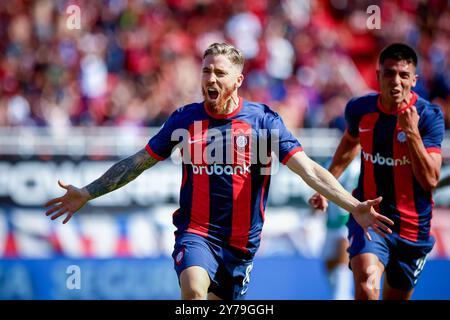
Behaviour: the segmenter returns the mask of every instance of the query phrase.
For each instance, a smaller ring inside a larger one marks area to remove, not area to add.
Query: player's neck
[[[382,104],[384,108],[386,108],[389,113],[396,113],[408,107],[413,98],[413,94],[414,93],[410,92],[407,97],[406,97],[399,103],[389,99],[383,99],[383,96],[381,96],[381,104]]]
[[[239,98],[236,92],[234,92],[221,108],[218,109],[221,110],[217,113],[223,115],[230,114],[239,107]]]

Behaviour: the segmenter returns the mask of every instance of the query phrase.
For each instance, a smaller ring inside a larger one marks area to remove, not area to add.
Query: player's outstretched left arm
[[[67,213],[67,215],[63,223],[67,223],[75,213],[80,209],[90,200],[94,199],[119,188],[132,181],[144,171],[148,169],[159,161],[150,156],[146,150],[144,148],[135,154],[116,163],[99,178],[86,186],[82,188],[78,188],[72,185],[68,185],[61,181],[57,181],[59,185],[67,191],[63,196],[48,201],[44,206],[48,208],[46,212],[47,216],[52,216],[51,219],[53,220]]]
[[[332,174],[307,156],[304,152],[297,152],[288,160],[287,165],[292,171],[296,173],[312,188],[330,200],[351,213],[355,219],[361,226],[364,230],[366,237],[371,240],[370,235],[367,228],[372,227],[375,232],[384,237],[386,233],[392,233],[392,231],[386,224],[394,225],[393,221],[386,217],[376,212],[373,207],[381,202],[381,197],[371,200],[361,202],[355,198],[348,192],[341,185]]]

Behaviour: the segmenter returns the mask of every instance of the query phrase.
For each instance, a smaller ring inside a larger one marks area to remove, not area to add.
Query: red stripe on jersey
[[[403,165],[399,163],[393,167],[396,204],[397,209],[400,214],[400,237],[413,241],[417,241],[418,238],[419,224],[418,214],[415,206],[413,186],[413,174],[411,164],[405,164]],[[403,159],[409,158],[409,150],[406,141],[400,142],[398,138],[398,135],[401,129],[397,123],[393,138],[393,157],[396,163],[398,159],[404,160]]]
[[[148,144],[147,144],[145,148],[147,152],[148,152],[150,156],[159,161],[165,160],[164,159],[164,158],[155,153]]]
[[[187,181],[188,174],[187,173],[187,167],[186,163],[183,162],[182,167],[182,180],[180,189],[182,189]],[[180,153],[181,151],[181,158],[184,159],[184,148],[181,148]]]
[[[370,113],[362,117],[359,126],[359,130],[360,142],[362,149],[362,151],[368,154],[373,155],[373,145],[374,129],[380,113]],[[373,199],[377,198],[377,193],[374,175],[374,166],[370,158],[370,157],[366,159],[363,155],[362,159],[364,168],[363,186],[364,192],[364,200]]]
[[[191,226],[193,227],[188,227],[187,232],[190,233],[196,234],[202,236],[206,238],[208,235],[208,229],[205,229],[204,227],[196,225]]]
[[[183,163],[182,172],[182,179],[181,186],[180,188],[182,189],[186,183],[188,174],[187,175],[187,171],[186,164]]]
[[[251,165],[251,161],[252,129],[251,125],[243,121],[233,120],[231,125],[232,129],[232,139],[231,146],[233,154],[233,169],[234,173],[232,176],[233,190],[232,225],[230,241],[230,245],[239,249],[246,251],[251,224],[251,192],[252,188],[251,173],[244,169]]]
[[[282,161],[282,164],[286,165],[286,164],[289,160],[295,153],[303,151],[303,147],[296,147],[287,154]]]
[[[441,154],[441,149],[437,147],[428,147],[430,148],[426,148],[427,153],[436,153]]]
[[[189,232],[198,234],[203,236],[207,236],[209,227],[210,207],[210,195],[209,176],[206,172],[206,170],[198,170],[198,172],[192,174],[193,187],[192,194],[192,201],[190,219],[187,231]],[[208,120],[196,121],[189,127],[190,139],[190,155],[189,157],[193,166],[201,167],[206,166],[206,162],[203,156],[203,154],[207,144]]]
[[[264,203],[264,199],[266,187],[270,177],[270,174],[266,173],[263,183],[261,191],[260,202],[260,209],[262,221],[263,223],[265,220],[265,216]],[[268,168],[269,172],[270,170],[270,166],[266,168]]]

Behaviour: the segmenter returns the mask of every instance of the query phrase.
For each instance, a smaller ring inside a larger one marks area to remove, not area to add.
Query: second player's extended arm
[[[372,227],[374,231],[384,237],[383,231],[389,233],[393,232],[384,224],[387,223],[393,225],[393,222],[388,218],[376,212],[372,207],[381,202],[381,197],[373,200],[369,200],[361,202],[355,198],[348,192],[341,185],[331,173],[312,160],[303,152],[297,152],[287,161],[287,166],[296,173],[312,188],[330,200],[351,213],[364,230],[366,235],[370,239],[367,227]]]
[[[333,157],[332,162],[329,168],[329,170],[334,177],[339,178],[340,176],[357,155],[360,150],[359,138],[354,137],[350,135],[346,130],[339,144]]]

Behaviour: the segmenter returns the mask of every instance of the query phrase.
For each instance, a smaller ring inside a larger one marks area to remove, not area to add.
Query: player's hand
[[[387,234],[391,234],[392,230],[385,224],[393,225],[395,223],[388,218],[376,212],[373,207],[377,205],[382,201],[382,197],[379,197],[373,200],[368,200],[361,203],[356,208],[352,213],[353,216],[359,225],[363,228],[365,235],[370,242],[372,240],[368,230],[369,226],[378,234],[383,237]]]
[[[68,185],[58,179],[58,183],[62,188],[68,190],[62,197],[55,198],[47,202],[44,206],[49,207],[46,212],[47,217],[48,216],[52,215],[50,220],[54,220],[63,215],[68,214],[62,224],[64,224],[69,221],[76,211],[83,207],[90,198],[89,193],[84,189],[80,189],[71,185]]]
[[[420,117],[417,112],[417,108],[413,105],[412,107],[405,110],[398,115],[398,124],[401,129],[406,133],[417,133],[419,132],[418,128],[418,124]]]
[[[327,211],[326,210],[328,206],[328,200],[323,196],[319,193],[316,193],[309,199],[308,203],[309,201],[310,206],[317,210],[323,211]]]

